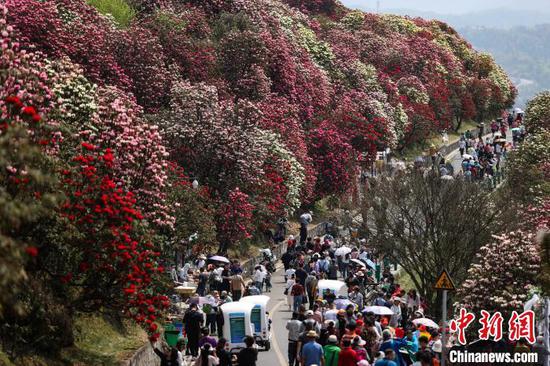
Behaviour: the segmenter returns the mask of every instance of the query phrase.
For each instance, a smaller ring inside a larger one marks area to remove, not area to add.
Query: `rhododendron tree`
[[[80,0],[51,0],[43,1],[9,0],[5,3],[9,11],[9,22],[14,25],[25,49],[35,46],[52,57],[68,56],[72,61],[82,66],[90,79],[95,82],[114,84],[126,90],[130,87],[131,81],[117,61],[115,55],[113,42],[118,31],[112,23],[84,1]]]
[[[108,148],[104,150],[89,142],[82,142],[82,153],[73,158],[73,168],[62,172],[67,194],[67,201],[61,205],[61,213],[75,227],[76,237],[71,242],[72,246],[69,250],[72,261],[61,262],[49,268],[54,276],[59,276],[60,281],[68,286],[78,286],[77,297],[71,301],[82,309],[97,310],[103,307],[127,310],[136,321],[145,325],[152,337],[158,337],[157,324],[153,325],[156,318],[169,304],[165,296],[152,296],[150,290],[155,280],[164,270],[157,262],[160,253],[155,248],[141,224],[144,217],[136,206],[136,195],[125,189],[123,184],[114,176],[116,163],[112,150]]]
[[[0,289],[3,295],[0,301],[0,313],[3,317],[14,312],[21,312],[23,308],[17,296],[22,288],[22,283],[29,277],[25,268],[28,261],[32,261],[40,252],[36,244],[28,234],[28,227],[51,215],[59,196],[55,191],[55,168],[50,160],[45,154],[41,141],[49,141],[49,130],[43,126],[42,119],[34,107],[24,104],[16,95],[4,98],[4,105],[0,121],[0,204],[3,208],[0,213],[0,278]]]
[[[145,108],[146,111],[153,111],[168,104],[169,98],[170,83],[173,78],[167,67],[167,61],[164,56],[162,47],[158,38],[150,31],[140,26],[135,25],[129,28],[128,31],[119,37],[114,47],[119,65],[123,68],[125,73],[132,81],[132,91],[138,103]]]
[[[238,188],[229,192],[219,206],[216,217],[218,238],[220,244],[219,253],[226,253],[233,243],[234,244],[252,237],[253,226],[252,222],[254,206],[249,201],[248,195]]]
[[[98,89],[98,113],[91,123],[83,127],[81,134],[89,137],[92,142],[105,148],[110,147],[117,158],[114,167],[118,175],[125,185],[137,195],[139,204],[146,217],[158,225],[172,226],[174,220],[169,209],[164,202],[165,196],[164,190],[167,178],[166,167],[166,158],[168,154],[157,126],[147,123],[141,115],[141,109],[134,100],[116,88],[108,87]]]
[[[341,194],[346,192],[354,185],[356,174],[356,162],[357,154],[352,146],[338,130],[337,128],[328,122],[324,122],[318,127],[311,131],[309,138],[310,150],[314,158],[313,162],[317,175],[316,194],[320,197],[328,195]]]
[[[535,279],[540,269],[540,260],[534,234],[518,231],[496,236],[493,242],[481,248],[478,253],[475,262],[468,271],[468,277],[461,286],[457,294],[460,298],[458,305],[479,314],[482,309],[492,313],[498,311],[502,312],[505,317],[513,311],[523,311],[523,305],[530,297],[529,295],[536,285]]]
[[[545,91],[540,93],[527,103],[527,107],[525,113],[526,117],[524,123],[526,128],[528,132],[534,134],[543,131],[550,131],[550,91]]]

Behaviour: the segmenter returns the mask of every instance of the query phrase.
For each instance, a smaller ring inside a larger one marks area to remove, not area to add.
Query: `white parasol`
[[[383,316],[388,315],[393,315],[394,313],[390,308],[383,306],[368,306],[362,311],[365,312],[371,312],[375,314],[375,315],[379,315]]]
[[[366,264],[360,260],[358,259],[351,259],[351,262],[360,266],[365,267],[366,267]]]
[[[209,258],[207,259],[210,261],[220,262],[229,264],[231,262],[225,257],[216,255]]]
[[[462,156],[463,160],[469,160],[473,158],[472,155],[466,154],[465,154]]]
[[[336,256],[344,256],[347,254],[351,253],[352,249],[344,245],[344,246],[341,247],[337,249],[336,250],[334,254]]]
[[[428,318],[417,318],[419,319],[415,319],[412,321],[416,326],[423,325],[430,328],[439,329],[439,325],[432,320]]]

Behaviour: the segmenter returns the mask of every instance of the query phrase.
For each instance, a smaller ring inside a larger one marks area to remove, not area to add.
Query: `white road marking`
[[[273,346],[272,348],[275,352],[280,363],[280,365],[287,365],[288,363],[285,356],[282,353],[279,346],[276,335],[274,333],[272,338],[273,342]],[[285,300],[281,300],[277,305],[271,309],[272,314],[275,314],[279,307],[285,303]]]

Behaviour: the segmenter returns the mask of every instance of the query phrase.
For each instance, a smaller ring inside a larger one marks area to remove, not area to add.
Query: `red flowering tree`
[[[118,62],[123,69],[125,73],[132,81],[132,91],[138,103],[148,112],[153,112],[160,108],[168,105],[171,81],[175,76],[169,72],[163,50],[159,40],[151,31],[141,26],[133,25],[125,32],[120,32],[114,46]]]
[[[328,122],[324,122],[318,127],[311,131],[309,137],[309,146],[313,159],[314,166],[317,173],[316,193],[318,197],[323,197],[327,195],[340,194],[347,192],[353,186],[356,175],[356,162],[357,154],[352,146],[336,128]]]
[[[254,206],[249,201],[248,195],[238,188],[233,189],[219,205],[216,222],[217,226],[218,239],[220,243],[219,253],[226,253],[230,246],[252,237],[253,226],[252,222]]]
[[[61,215],[67,218],[75,234],[70,247],[60,247],[56,250],[69,251],[63,255],[70,259],[49,267],[49,271],[64,284],[75,289],[71,303],[74,308],[90,311],[107,308],[119,311],[126,310],[139,323],[144,325],[154,339],[158,336],[156,318],[169,303],[165,296],[156,296],[151,290],[159,276],[165,271],[157,262],[160,253],[155,250],[142,223],[144,218],[136,204],[136,196],[124,188],[122,181],[114,176],[115,159],[111,149],[101,150],[90,142],[82,142],[82,153],[74,157],[71,168],[62,172],[67,197],[67,201],[61,206]]]
[[[116,37],[118,31],[111,22],[83,0],[48,0],[44,1],[30,0],[8,0],[5,4],[9,10],[8,17],[9,22],[15,27],[20,40],[25,48],[36,47],[54,58],[66,56],[84,68],[87,77],[100,84],[110,84],[118,86],[125,90],[130,88],[132,82],[116,59],[113,42]]]

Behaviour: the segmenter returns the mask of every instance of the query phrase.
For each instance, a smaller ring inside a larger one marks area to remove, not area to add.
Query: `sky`
[[[492,9],[499,8],[507,8],[513,10],[528,10],[550,12],[550,0],[524,0],[520,1],[516,0],[456,0],[452,1],[448,0],[379,0],[381,10],[388,9],[410,9],[418,11],[424,11],[435,12],[443,14],[462,14]],[[372,9],[376,9],[377,0],[341,0],[346,6],[354,8]]]

